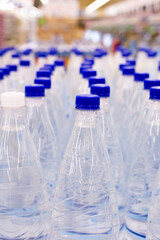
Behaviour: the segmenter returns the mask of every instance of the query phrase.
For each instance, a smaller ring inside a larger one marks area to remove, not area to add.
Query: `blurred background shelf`
[[[83,38],[104,44],[108,48],[116,37],[127,44],[127,40],[139,41],[139,39],[159,44],[160,29],[159,25],[160,21],[160,0],[103,0],[100,1],[107,2],[93,12],[88,11],[89,7],[96,1],[93,0],[22,0],[0,0],[0,46],[11,45],[22,45],[27,42],[42,41],[63,41],[70,44],[75,39],[81,39]]]

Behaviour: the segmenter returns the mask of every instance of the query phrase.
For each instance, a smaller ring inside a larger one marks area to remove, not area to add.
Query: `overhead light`
[[[10,2],[7,4],[7,8],[9,11],[13,11],[15,8],[15,7],[14,3]]]
[[[87,14],[91,14],[92,13],[105,4],[111,0],[95,0],[94,2],[87,6],[85,10]]]

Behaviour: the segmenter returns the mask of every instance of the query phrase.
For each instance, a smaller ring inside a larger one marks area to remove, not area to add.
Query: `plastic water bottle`
[[[129,122],[127,122],[128,107],[130,103],[134,92],[134,88],[135,84],[133,80],[134,73],[135,71],[134,67],[125,67],[127,68],[123,68],[123,76],[121,88],[119,88],[119,93],[117,90],[117,98],[115,106],[113,110],[114,110],[114,114],[113,116],[116,123],[116,127],[118,132],[121,146],[124,159],[126,160],[126,150],[127,152],[126,146],[127,148],[125,140],[127,136],[128,132],[126,128],[126,123],[129,128]]]
[[[65,101],[64,96],[63,96],[66,83],[65,67],[65,63],[63,59],[59,59],[55,61],[54,66],[55,64],[55,69],[53,79],[53,85],[54,87],[58,92],[61,96],[63,100],[64,101]]]
[[[19,82],[19,89],[23,91],[24,91],[25,85],[28,84],[33,84],[32,72],[31,71],[30,61],[26,60],[21,60],[20,63],[20,65],[18,73],[19,75],[18,74]]]
[[[18,53],[14,53],[13,55],[12,53],[12,64],[16,65],[20,65],[19,64],[20,55]]]
[[[117,92],[119,93],[120,88],[121,90],[121,86],[123,86],[123,78],[122,71],[123,73],[123,68],[131,66],[127,63],[123,63],[125,64],[121,64],[118,66],[118,70],[116,71],[115,72],[113,76],[113,82],[112,80],[111,85],[114,90],[113,94],[112,99],[116,99],[114,101],[115,104],[117,100]]]
[[[34,81],[35,84],[40,84],[44,85],[45,89],[46,100],[49,117],[53,128],[56,136],[58,147],[62,154],[63,150],[64,152],[65,139],[63,135],[62,128],[61,121],[60,123],[58,113],[59,109],[57,109],[56,101],[54,101],[54,99],[52,95],[51,86],[51,78],[39,77],[40,78],[36,78]]]
[[[7,85],[7,91],[15,91],[17,90],[19,85],[18,78],[18,69],[17,65],[6,65],[7,68],[9,68],[10,73],[9,77],[7,81],[8,82]]]
[[[60,161],[59,157],[57,144],[55,134],[49,118],[48,112],[44,100],[45,94],[45,90],[44,85],[30,85],[25,87],[25,91],[27,110],[27,124],[29,128],[31,135],[37,150],[42,168],[43,174],[43,178],[45,181],[50,199],[53,200],[55,187],[59,169]]]
[[[77,77],[77,81],[74,89],[74,94],[72,95],[73,97],[74,100],[75,98],[77,94],[78,93],[76,92],[81,93],[81,90],[83,85],[82,81],[83,83],[83,72],[87,70],[91,70],[92,68],[92,66],[87,64],[88,65],[82,65],[84,66],[81,65],[79,69],[79,73]]]
[[[136,157],[137,154],[135,150],[138,142],[138,145],[140,145],[143,140],[144,136],[144,134],[142,130],[144,125],[144,122],[146,118],[148,112],[149,106],[151,101],[149,101],[149,92],[151,87],[156,86],[160,86],[160,80],[146,79],[145,79],[143,83],[144,84],[144,88],[141,94],[141,104],[139,101],[140,106],[139,107],[139,114],[137,111],[137,118],[136,116],[132,124],[133,130],[130,131],[129,146],[128,155],[127,160],[128,158],[128,167],[127,165],[128,172],[129,174],[129,168],[131,167],[132,163],[132,162]]]
[[[82,55],[84,54],[80,51],[77,51],[76,49],[71,51],[71,55],[67,70],[68,76],[69,77],[67,77],[70,85],[71,91],[71,92],[74,91],[75,86],[76,87],[78,79],[79,73],[79,67],[81,64],[83,60]]]
[[[160,153],[159,149],[160,139],[159,125],[160,119],[159,109],[160,105],[160,87],[153,87],[150,91],[150,100],[149,109],[144,120],[143,126],[139,134],[141,141],[138,141],[135,149],[136,155],[135,153],[135,158],[131,167],[129,179],[128,184],[128,192],[127,211],[126,222],[128,230],[133,232],[137,235],[145,237],[146,235],[146,228],[148,213],[154,181],[160,165]]]
[[[140,72],[143,73],[147,70],[146,67],[147,67],[146,64],[148,61],[148,49],[146,48],[140,47],[138,50],[137,58],[136,71],[136,72]]]
[[[160,223],[160,203],[159,205],[160,199],[160,170],[159,168],[158,173],[156,179],[153,186],[152,192],[152,196],[149,213],[148,218],[147,230],[147,234],[146,239],[149,240],[156,240],[160,239],[160,231],[159,227]],[[151,97],[155,96],[160,99],[160,87],[152,87],[150,91]],[[157,102],[157,115],[159,118],[159,105]],[[159,149],[157,145],[157,154],[159,154]],[[157,125],[159,125],[159,123],[157,120]],[[156,100],[155,101],[156,103]]]
[[[129,111],[130,119],[128,119],[134,121],[135,119],[136,117],[137,119],[137,114],[139,114],[139,113],[143,99],[143,94],[142,94],[144,86],[144,80],[149,78],[149,74],[147,73],[137,73],[137,71],[134,75],[134,80],[136,84],[135,90],[132,96],[132,99],[129,107]]]
[[[3,80],[5,80],[1,82],[2,84],[1,85],[1,89],[2,91],[0,92],[4,92],[7,91],[8,82],[9,78],[10,72],[9,68],[5,67],[7,68],[0,68],[0,71],[4,72],[3,73]],[[2,79],[2,75],[1,73],[1,77]]]
[[[51,48],[48,53],[48,62],[49,64],[53,64],[55,61],[57,57],[57,50],[55,48]]]
[[[40,69],[38,68],[43,67],[44,64],[47,63],[47,54],[48,56],[47,52],[37,52],[38,63],[37,64],[37,69]]]
[[[4,73],[1,69],[0,71],[0,99],[1,97],[2,92],[3,94],[4,88]]]
[[[63,239],[70,240],[75,239],[80,240],[91,239],[89,240],[98,239],[111,239],[118,240],[118,231],[119,227],[118,220],[118,213],[117,204],[115,198],[115,191],[113,187],[113,178],[111,175],[112,172],[109,157],[105,149],[97,117],[100,104],[100,100],[98,96],[94,95],[80,95],[76,97],[76,103],[77,115],[74,128],[64,157],[56,187],[53,217],[53,235],[55,240]]]
[[[146,64],[147,64],[146,68],[149,73],[151,78],[156,78],[158,73],[158,56],[157,58],[158,52],[156,51],[150,50],[152,51],[148,51],[148,56]]]
[[[35,57],[34,53],[32,49],[25,49],[22,53],[21,60],[26,60],[30,62],[30,69],[31,79],[33,80],[35,78],[36,72]]]
[[[120,227],[121,231],[124,225],[124,221],[125,199],[125,174],[124,163],[118,137],[114,127],[113,121],[110,112],[109,100],[110,94],[110,88],[108,85],[104,84],[94,84],[96,85],[91,85],[91,93],[94,94],[98,95],[100,97],[101,105],[101,110],[99,114],[100,116],[100,123],[102,131],[104,142],[110,158],[113,170],[118,200],[118,205],[120,221]]]
[[[89,86],[88,80],[89,78],[97,76],[97,72],[95,70],[91,69],[85,69],[82,74],[83,74],[80,85],[79,86],[79,90],[78,90],[80,94],[88,94],[90,91],[88,86]]]
[[[95,84],[105,84],[106,82],[105,78],[94,77],[90,77],[92,78],[89,78],[88,83],[89,81],[89,87],[90,87]]]
[[[48,77],[51,76],[51,91],[52,97],[54,100],[52,101],[56,102],[56,111],[58,112],[59,118],[59,122],[63,121],[64,117],[64,107],[62,99],[60,95],[57,91],[55,86],[53,77],[54,71],[54,65],[50,64],[46,64],[43,66],[43,70],[41,67],[40,72],[42,73],[42,71],[46,72],[45,76],[44,74],[40,74],[36,75],[42,77],[44,76]],[[50,72],[49,74],[47,73]]]
[[[0,235],[1,239],[14,239],[18,240],[27,239],[50,239],[50,211],[48,207],[48,201],[46,191],[41,176],[40,168],[35,150],[33,146],[32,140],[28,130],[25,124],[25,99],[23,93],[9,92],[11,93],[3,93],[1,97],[2,114],[2,118],[0,126],[0,170],[0,196],[1,194],[0,203]]]
[[[128,135],[129,139],[127,140],[130,141],[131,137],[136,130],[135,126],[135,122],[136,122],[138,118],[141,113],[140,112],[144,103],[143,91],[144,85],[144,81],[149,78],[149,74],[147,73],[137,73],[137,71],[134,75],[134,82],[136,83],[134,91],[132,95],[132,98],[128,107],[128,116],[126,116],[126,121],[130,122],[130,127]]]

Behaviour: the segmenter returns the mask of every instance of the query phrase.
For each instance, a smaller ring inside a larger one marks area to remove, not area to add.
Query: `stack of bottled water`
[[[0,239],[7,240],[40,240],[144,240],[156,240],[160,239],[160,134],[160,89],[159,66],[159,53],[154,49],[139,47],[135,58],[130,50],[122,46],[118,47],[114,55],[97,45],[91,45],[87,50],[84,43],[78,43],[77,46],[44,46],[32,49],[8,47],[0,50],[0,143],[0,175]],[[66,60],[66,51],[71,53]]]

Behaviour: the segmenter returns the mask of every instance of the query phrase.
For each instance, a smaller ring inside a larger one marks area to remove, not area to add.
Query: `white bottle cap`
[[[2,107],[15,108],[21,107],[25,106],[25,97],[24,93],[20,92],[4,92],[6,93],[2,93],[1,98],[1,105]]]

